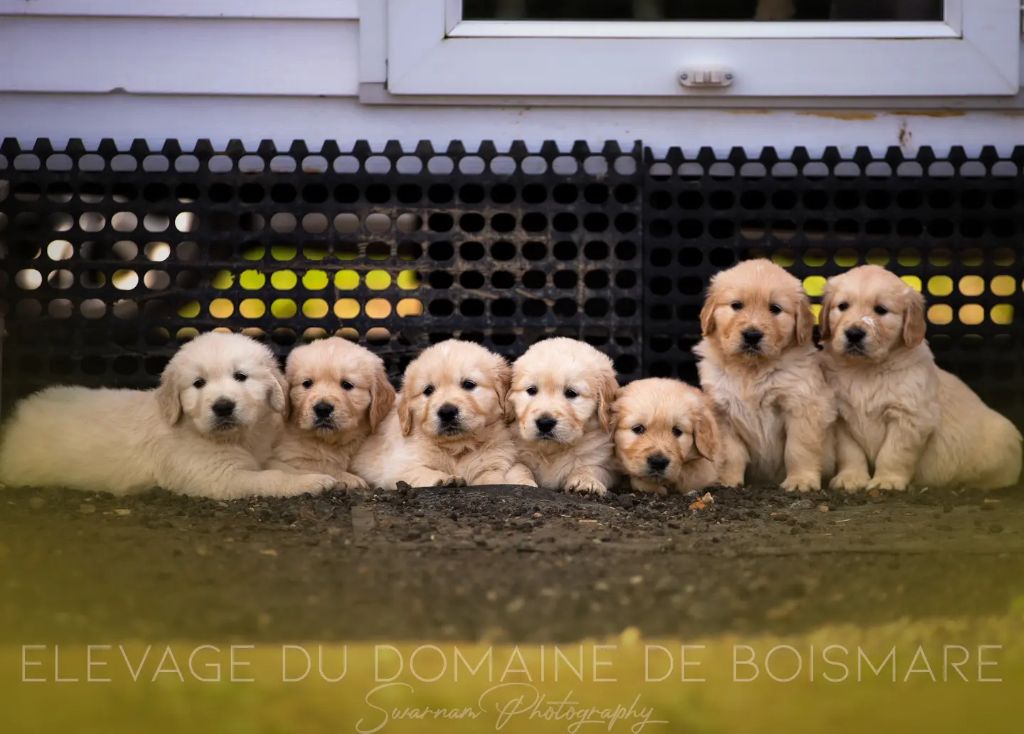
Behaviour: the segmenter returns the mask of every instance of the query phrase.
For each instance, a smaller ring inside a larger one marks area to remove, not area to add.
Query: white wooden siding
[[[186,147],[199,138],[210,138],[218,146],[236,137],[251,146],[266,138],[286,147],[295,139],[303,139],[314,149],[327,139],[336,140],[343,147],[360,138],[379,146],[394,138],[409,146],[424,138],[442,147],[455,138],[472,147],[485,138],[501,144],[520,139],[535,147],[548,138],[565,145],[580,139],[596,144],[611,139],[627,144],[639,138],[659,151],[677,144],[692,152],[706,145],[723,152],[736,145],[754,151],[771,144],[784,155],[797,146],[806,146],[814,155],[833,144],[848,154],[861,144],[883,153],[889,146],[902,146],[909,154],[928,144],[941,153],[958,144],[975,154],[985,145],[996,145],[1004,154],[1023,142],[1024,112],[967,112],[942,115],[903,113],[835,113],[829,112],[716,110],[486,107],[476,108],[361,105],[356,99],[105,95],[0,95],[0,137],[11,135],[30,145],[38,137],[50,137],[55,145],[63,145],[69,136],[82,137],[88,145],[96,145],[102,137],[112,138],[121,146],[141,137],[158,147],[167,138],[179,138]]]
[[[165,17],[264,18],[355,19],[359,17],[357,0],[0,0],[0,15],[29,16],[59,15],[64,16]]]
[[[358,92],[358,25],[356,21],[186,18],[0,17],[0,91],[37,92],[107,93],[113,91],[146,94],[352,96]]]

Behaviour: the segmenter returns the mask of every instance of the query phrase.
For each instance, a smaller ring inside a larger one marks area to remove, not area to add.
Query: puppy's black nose
[[[763,332],[755,328],[747,328],[742,333],[742,337],[745,344],[752,347],[759,345],[762,340],[764,335]]]
[[[847,341],[851,344],[858,344],[862,342],[866,336],[866,332],[862,329],[858,327],[852,327],[845,330],[845,334]]]
[[[655,454],[647,457],[647,465],[650,471],[659,473],[664,471],[670,465],[670,459],[662,454]]]
[[[334,406],[326,402],[321,401],[316,403],[313,408],[315,415],[319,418],[327,418],[334,412]]]
[[[459,413],[459,408],[450,404],[443,404],[437,411],[437,415],[442,424],[451,424],[457,420]]]
[[[231,416],[234,411],[236,405],[234,401],[225,398],[221,398],[213,403],[212,410],[215,415],[222,418]]]
[[[534,421],[540,434],[549,434],[556,426],[558,421],[554,418],[548,415],[544,415]]]

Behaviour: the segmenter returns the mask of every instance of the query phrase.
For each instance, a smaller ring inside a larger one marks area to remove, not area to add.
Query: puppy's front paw
[[[832,478],[829,484],[830,489],[838,491],[843,491],[851,493],[865,489],[868,485],[870,481],[870,477],[864,473],[853,471],[842,471]]]
[[[539,486],[532,472],[524,464],[515,464],[505,473],[503,478],[500,483],[537,488]]]
[[[588,476],[579,475],[581,476],[570,477],[565,486],[565,491],[570,492],[602,496],[607,494],[608,490],[604,484],[595,478]]]
[[[786,477],[781,486],[786,492],[808,492],[820,490],[821,484],[821,479],[819,474],[794,474]]]
[[[659,483],[633,477],[630,481],[631,487],[634,491],[662,496],[666,496],[668,493],[667,487]]]
[[[467,481],[464,477],[458,476],[452,476],[445,479],[443,483],[439,486],[452,487],[463,487],[467,486]]]
[[[411,473],[400,480],[411,487],[418,488],[423,487],[452,486],[455,479],[453,476],[441,472],[428,469],[425,469],[418,472]]]
[[[286,495],[299,495],[307,493],[316,494],[335,488],[338,484],[338,480],[332,476],[324,474],[298,474],[292,476],[286,491]]]
[[[909,486],[909,479],[896,475],[876,474],[876,476],[868,483],[866,487],[868,491],[876,490],[881,491],[906,491]]]
[[[737,470],[723,469],[720,473],[718,480],[719,486],[727,487],[742,488],[744,485],[744,477],[745,471],[742,469]]]
[[[370,490],[369,484],[362,478],[354,474],[347,472],[341,472],[336,475],[337,489],[346,491],[359,490]]]

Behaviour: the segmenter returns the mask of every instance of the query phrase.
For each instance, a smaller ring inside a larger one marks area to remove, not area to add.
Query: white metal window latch
[[[695,67],[681,70],[678,75],[678,81],[683,87],[696,88],[723,88],[731,86],[734,81],[734,74],[731,70],[720,67]]]

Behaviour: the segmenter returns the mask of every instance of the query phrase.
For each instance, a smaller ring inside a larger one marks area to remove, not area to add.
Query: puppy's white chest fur
[[[466,443],[463,447],[447,446],[432,446],[426,465],[441,472],[465,479],[469,482],[490,471],[507,471],[510,461],[508,447],[513,442],[510,434],[505,428],[497,429],[497,435],[483,442],[475,441]]]
[[[515,441],[508,427],[498,421],[459,441],[448,441],[440,443],[434,438],[418,431],[409,436],[402,435],[397,413],[393,411],[378,431],[365,441],[352,460],[351,470],[374,486],[393,489],[400,480],[416,486],[427,486],[456,477],[468,483],[491,484],[504,483],[516,462]]]
[[[571,474],[582,466],[605,467],[611,463],[614,449],[611,436],[598,430],[586,432],[576,443],[568,445],[555,443],[531,442],[521,441],[519,455],[522,461],[531,471],[539,486],[546,489],[557,490],[564,488]]]
[[[275,449],[275,457],[283,462],[300,468],[336,476],[348,473],[352,458],[365,439],[365,431],[354,432],[350,435],[340,436],[333,440],[319,438],[302,431],[294,426],[287,425]]]
[[[750,455],[750,462],[748,470],[755,481],[778,482],[785,476],[784,457],[785,433],[785,419],[782,411],[779,381],[770,374],[759,380],[735,379],[723,373],[713,392],[713,396],[717,407],[728,416],[728,421],[738,438],[745,444]]]
[[[889,366],[864,365],[859,368],[843,368],[830,356],[825,362],[827,378],[836,395],[839,415],[851,436],[863,450],[872,466],[886,440],[886,427],[889,422],[901,422],[915,425],[918,432],[929,433],[937,426],[940,418],[937,371],[930,359],[917,358]]]
[[[705,340],[694,349],[701,359],[698,365],[702,385],[715,404],[723,428],[742,443],[748,455],[746,481],[776,483],[789,476],[786,462],[787,444],[787,421],[795,415],[808,416],[821,428],[805,432],[817,434],[825,433],[837,414],[835,404],[822,372],[818,355],[813,347],[798,348],[784,354],[771,364],[747,368],[727,365]],[[819,449],[813,450],[826,468],[831,462],[830,456],[822,456]]]

